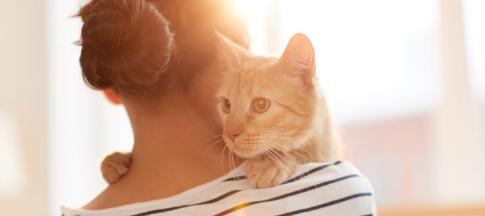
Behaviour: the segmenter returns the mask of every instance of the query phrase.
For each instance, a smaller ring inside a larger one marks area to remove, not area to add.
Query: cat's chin
[[[252,158],[259,155],[261,153],[253,150],[249,150],[236,148],[231,148],[231,151],[237,155],[237,156],[245,159]]]
[[[234,151],[235,154],[240,157],[246,159],[254,157],[258,155],[258,154],[250,152],[244,152]]]

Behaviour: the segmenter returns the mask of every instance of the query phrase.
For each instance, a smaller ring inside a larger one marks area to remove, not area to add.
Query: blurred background
[[[374,186],[380,215],[485,215],[485,55],[485,1],[481,0],[232,0],[237,13],[246,19],[250,35],[252,52],[263,55],[279,55],[292,35],[300,31],[310,36],[316,48],[318,75],[333,114],[342,130],[345,159],[351,161],[369,177]],[[122,108],[110,105],[101,94],[88,88],[83,82],[78,61],[81,48],[73,44],[80,36],[81,20],[71,17],[85,2],[74,0],[0,0],[0,118],[0,215],[59,215],[60,204],[75,208],[87,202],[106,186],[101,178],[98,167],[104,155],[116,150],[130,150],[132,139],[128,120]]]

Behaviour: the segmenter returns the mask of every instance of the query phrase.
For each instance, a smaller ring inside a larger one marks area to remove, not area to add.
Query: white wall
[[[44,10],[45,1],[41,0],[0,0],[0,25],[2,29],[0,33],[0,152],[0,211],[0,215],[17,216],[48,215],[47,198],[48,190],[47,186],[46,127],[46,82],[47,78],[45,61],[46,57]]]
[[[132,141],[127,118],[121,107],[115,107],[108,104],[99,92],[89,89],[83,82],[78,61],[80,48],[73,43],[79,39],[81,23],[79,18],[73,18],[83,1],[47,0],[0,0],[0,7],[0,101],[0,215],[17,216],[28,216],[59,215],[60,204],[75,207],[80,207],[96,195],[105,185],[100,176],[98,165],[104,154],[116,150],[128,150]]]
[[[434,188],[436,192],[435,200],[443,203],[456,204],[482,201],[485,197],[483,190],[476,189],[482,187],[485,180],[485,173],[483,168],[485,149],[483,133],[483,124],[482,111],[478,97],[478,92],[473,90],[473,74],[469,69],[469,62],[473,62],[473,59],[467,59],[466,51],[465,30],[462,0],[441,0],[440,8],[441,20],[440,28],[441,32],[440,43],[441,64],[443,93],[435,117],[434,125],[433,168],[433,176],[435,180]]]

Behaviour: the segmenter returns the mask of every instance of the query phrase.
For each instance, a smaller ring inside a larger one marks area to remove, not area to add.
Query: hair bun
[[[149,86],[157,82],[161,74],[166,71],[172,54],[173,44],[173,35],[170,30],[168,22],[156,8],[153,4],[144,0],[95,0],[86,6],[89,10],[81,10],[84,23],[81,34],[82,48],[80,61],[84,78],[88,84],[95,88],[102,88],[126,86]]]

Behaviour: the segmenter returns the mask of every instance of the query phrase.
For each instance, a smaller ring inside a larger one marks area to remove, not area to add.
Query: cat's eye
[[[253,99],[251,107],[252,110],[259,113],[263,113],[267,111],[270,107],[271,105],[271,101],[268,99],[260,97]]]
[[[222,100],[222,111],[225,113],[230,113],[231,107],[231,102],[228,100],[230,99],[224,98]]]

